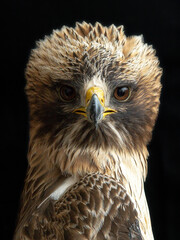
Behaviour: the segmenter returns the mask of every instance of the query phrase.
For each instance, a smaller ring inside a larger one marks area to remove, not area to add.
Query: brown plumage
[[[27,238],[32,239],[83,239],[134,239],[138,240],[142,239],[137,218],[137,213],[130,198],[121,184],[116,182],[114,178],[97,173],[93,174],[88,174],[72,187],[61,199],[61,201],[53,201],[51,200],[36,209],[30,219],[24,227],[24,232]]]
[[[144,191],[144,183],[147,172],[147,159],[148,155],[147,146],[151,138],[152,130],[158,113],[159,99],[161,88],[160,79],[162,72],[159,66],[159,62],[152,47],[144,44],[141,36],[126,37],[121,26],[117,28],[113,25],[109,27],[104,27],[98,23],[94,26],[84,22],[81,24],[77,23],[75,28],[64,27],[60,30],[54,31],[52,35],[37,43],[37,48],[32,51],[26,71],[27,84],[26,91],[28,97],[30,112],[30,137],[28,158],[29,164],[26,180],[22,197],[22,206],[14,239],[137,239],[153,239],[149,214]]]

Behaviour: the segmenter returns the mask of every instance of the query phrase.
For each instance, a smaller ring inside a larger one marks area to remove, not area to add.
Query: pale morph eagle
[[[143,42],[142,36],[125,37],[123,26],[117,27],[113,25],[106,27],[97,22],[94,26],[83,21],[82,25],[77,22],[75,28],[64,27],[60,30],[53,31],[52,35],[38,42],[36,48],[32,50],[26,70],[26,76],[27,82],[26,89],[29,105],[30,134],[28,158],[28,170],[22,197],[22,204],[14,240],[68,240],[72,239],[81,240],[114,240],[139,239],[152,240],[153,236],[150,218],[144,190],[144,183],[147,173],[147,160],[148,154],[147,145],[151,139],[152,131],[158,112],[161,87],[160,79],[162,74],[158,59],[153,48]]]

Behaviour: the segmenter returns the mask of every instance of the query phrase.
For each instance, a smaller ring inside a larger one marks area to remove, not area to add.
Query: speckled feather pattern
[[[113,25],[105,27],[98,23],[92,25],[84,22],[76,24],[75,28],[65,26],[61,29],[53,31],[52,35],[38,42],[36,48],[32,50],[26,70],[26,92],[29,104],[30,136],[28,158],[28,170],[22,197],[22,205],[14,240],[27,239],[29,233],[29,239],[74,239],[79,233],[69,228],[71,221],[78,221],[76,228],[85,231],[80,239],[142,239],[153,240],[149,212],[144,191],[144,183],[147,173],[147,160],[148,154],[147,145],[151,139],[153,127],[157,118],[161,88],[160,80],[162,73],[158,59],[155,55],[155,50],[150,46],[144,43],[142,36],[135,36],[127,37],[124,33],[123,26],[117,27]],[[105,99],[105,105],[116,109],[118,113],[108,116],[100,122],[97,130],[83,117],[72,113],[74,109],[84,105],[86,91],[93,86],[98,86],[104,91]],[[48,197],[66,178],[74,176],[81,180],[60,199],[56,202],[49,201]],[[58,91],[62,84],[69,84],[77,90],[77,100],[68,104],[60,100]],[[118,104],[113,98],[113,87],[130,85],[132,91],[130,99],[125,103]],[[87,214],[88,226],[92,226],[96,219],[95,205],[99,206],[97,221],[107,228],[98,233],[98,229],[89,231],[82,222],[83,214]],[[109,203],[115,201],[117,216],[110,217],[105,211],[105,201],[108,193],[110,197]],[[86,204],[86,198],[91,199],[97,204],[82,208]],[[119,238],[122,224],[125,230],[123,238]],[[85,197],[75,202],[82,190]],[[94,184],[99,178],[103,187]],[[116,190],[111,191],[110,185],[114,186],[116,181]],[[121,198],[121,192],[126,196],[126,200]],[[118,222],[119,229],[114,222]],[[117,231],[110,231],[114,227]],[[104,221],[110,224],[103,225]],[[128,200],[128,206],[124,203]]]
[[[138,222],[137,214],[130,197],[122,185],[114,179],[108,176],[97,173],[89,174],[84,177],[67,192],[60,201],[50,201],[41,209],[36,210],[29,221],[27,226],[23,228],[25,239],[60,239],[64,240],[77,239],[87,240],[92,239],[92,240],[115,239],[133,239],[140,240],[142,239]]]

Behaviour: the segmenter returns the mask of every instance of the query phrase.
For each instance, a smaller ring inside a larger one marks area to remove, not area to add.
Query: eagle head
[[[30,112],[30,132],[29,161],[36,155],[35,159],[41,159],[49,167],[58,166],[63,173],[81,173],[93,171],[110,172],[116,161],[114,154],[121,156],[140,154],[147,158],[147,151],[146,147],[151,138],[152,131],[158,112],[161,87],[160,80],[162,72],[153,47],[143,43],[142,36],[126,37],[123,31],[123,26],[117,27],[113,25],[105,27],[98,23],[93,26],[84,22],[82,24],[77,23],[75,28],[64,27],[60,30],[56,30],[49,36],[37,43],[37,47],[32,51],[26,70],[26,76],[27,80],[26,91],[28,97]]]

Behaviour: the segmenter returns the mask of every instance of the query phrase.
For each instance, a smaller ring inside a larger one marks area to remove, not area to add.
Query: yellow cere
[[[88,90],[86,94],[86,106],[88,105],[94,93],[95,94],[96,94],[102,106],[104,107],[104,93],[102,89],[98,87],[92,87],[89,89]]]
[[[86,105],[85,107],[81,107],[77,109],[76,108],[73,112],[77,114],[80,114],[86,117],[87,117],[87,114],[86,109],[88,106],[93,95],[96,94],[100,102],[104,109],[103,115],[103,119],[106,115],[111,114],[118,112],[114,109],[110,109],[112,108],[105,107],[105,104],[104,93],[102,89],[98,87],[92,87],[88,89],[86,93],[86,100],[85,98]]]

